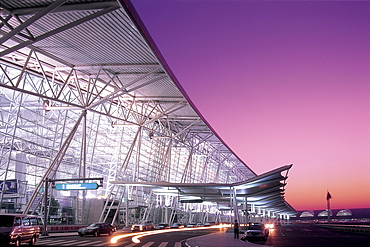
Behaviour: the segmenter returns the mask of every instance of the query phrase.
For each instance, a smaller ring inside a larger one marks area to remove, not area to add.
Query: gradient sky
[[[283,1],[201,0],[158,0],[154,1],[132,0],[137,12],[168,65],[190,98],[205,118],[232,150],[256,173],[260,174],[287,164],[293,164],[286,186],[286,200],[297,210],[326,209],[326,190],[332,194],[331,205],[333,209],[370,207],[370,94],[369,71],[370,26],[369,1]]]

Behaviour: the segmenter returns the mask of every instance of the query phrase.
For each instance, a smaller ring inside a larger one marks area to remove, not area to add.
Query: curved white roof
[[[92,111],[111,118],[112,124],[134,124],[150,131],[153,138],[169,138],[193,146],[205,142],[209,143],[207,147],[217,153],[219,162],[236,175],[235,181],[248,181],[232,185],[242,193],[244,185],[264,180],[264,176],[258,177],[222,140],[207,122],[189,99],[159,53],[129,1],[69,0],[34,0],[24,1],[2,0],[0,9],[2,18],[0,57],[0,62],[29,71],[47,78],[42,88],[29,87],[23,84],[14,83],[11,79],[2,81],[0,86],[6,88],[34,95],[45,99],[45,107],[48,111],[54,107]],[[278,205],[283,210],[291,211],[291,207],[286,207],[280,181],[286,179],[279,175],[285,168],[268,175],[268,179],[276,179],[274,183],[269,183],[269,190],[258,190],[258,186],[247,190],[266,198],[260,202],[270,206]],[[53,86],[51,82],[58,82],[58,87]],[[121,111],[116,106],[122,106]],[[157,130],[164,127],[164,131]],[[81,93],[71,93],[77,91]]]

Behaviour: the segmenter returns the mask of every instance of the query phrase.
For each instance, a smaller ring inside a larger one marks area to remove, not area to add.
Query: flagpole
[[[327,199],[326,197],[327,201],[327,207],[328,219],[328,223],[332,222],[331,221],[331,214],[330,205],[331,193],[330,195],[329,191],[327,191]]]

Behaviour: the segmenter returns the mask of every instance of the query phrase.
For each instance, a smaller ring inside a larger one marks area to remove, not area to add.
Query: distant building
[[[334,209],[330,210],[331,220],[332,223],[339,222],[337,223],[346,222],[360,223],[363,222],[370,222],[370,208],[357,208],[353,209]],[[297,211],[296,216],[293,216],[289,219],[294,222],[303,222],[301,223],[310,222],[328,222],[328,210],[326,209],[324,210],[315,210]]]

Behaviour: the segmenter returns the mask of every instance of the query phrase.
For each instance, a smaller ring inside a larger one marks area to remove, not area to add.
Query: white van
[[[41,219],[38,217],[33,215],[17,214],[0,214],[0,245],[16,244],[14,246],[20,246],[24,242],[29,243],[29,245],[35,245],[36,241],[40,235],[40,225],[42,225]]]

